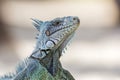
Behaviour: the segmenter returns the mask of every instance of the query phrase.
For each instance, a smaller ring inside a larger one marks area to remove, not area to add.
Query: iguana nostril
[[[73,17],[73,21],[78,21],[76,22],[80,23],[80,21],[78,17]]]
[[[74,15],[73,20],[77,20],[79,18],[75,16]]]
[[[77,17],[74,17],[73,20],[77,20]]]

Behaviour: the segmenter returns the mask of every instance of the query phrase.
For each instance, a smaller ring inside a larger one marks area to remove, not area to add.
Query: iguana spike
[[[61,51],[64,53],[65,53],[65,50]]]
[[[39,35],[38,33],[37,36],[34,38],[38,39]]]
[[[33,24],[36,28],[39,32],[40,30],[40,28],[43,22],[44,21],[39,21],[41,20],[31,18],[31,20],[35,21],[33,23]]]
[[[38,39],[38,36],[36,36],[35,39]]]
[[[65,50],[67,50],[67,47],[65,47]]]

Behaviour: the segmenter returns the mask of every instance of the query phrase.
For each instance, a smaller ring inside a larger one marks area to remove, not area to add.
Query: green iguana
[[[0,80],[76,80],[73,77],[67,70],[63,69],[59,60],[62,54],[62,52],[66,46],[67,44],[74,34],[76,29],[79,27],[80,21],[78,17],[68,16],[69,17],[57,18],[50,21],[45,21],[45,22],[35,19],[31,19],[34,21],[34,25],[37,29],[39,33],[37,37],[37,41],[36,46],[32,54],[26,59],[20,63],[16,69],[15,73],[12,73],[8,75],[6,75],[0,78]]]

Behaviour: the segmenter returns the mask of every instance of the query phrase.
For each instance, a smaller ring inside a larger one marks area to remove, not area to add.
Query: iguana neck
[[[60,61],[59,61],[62,51],[61,52],[60,48],[59,48],[55,50],[50,52],[50,54],[49,54],[39,62],[43,63],[41,64],[45,66],[50,73],[51,73],[54,77],[57,72],[60,66]]]
[[[38,59],[41,65],[43,65],[48,71],[52,76],[55,76],[59,68],[60,66],[61,68],[61,64],[59,60],[62,53],[62,49],[61,51],[60,46],[58,49],[51,51],[46,55],[47,56],[43,58],[39,60],[40,59]]]

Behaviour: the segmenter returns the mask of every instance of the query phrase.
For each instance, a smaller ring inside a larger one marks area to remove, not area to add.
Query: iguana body
[[[37,35],[37,40],[36,47],[31,56],[27,58],[27,59],[20,63],[16,69],[16,72],[11,74],[12,75],[5,76],[0,78],[0,80],[75,80],[72,76],[68,71],[63,69],[59,60],[59,59],[61,56],[62,52],[71,38],[74,34],[75,31],[78,27],[80,22],[78,18],[79,17],[67,16],[69,17],[57,18],[56,19],[49,21],[45,21],[45,22],[34,19],[34,25],[37,29],[39,32],[38,37]]]

